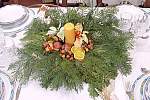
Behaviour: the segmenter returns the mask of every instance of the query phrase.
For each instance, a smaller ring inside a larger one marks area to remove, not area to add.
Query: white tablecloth
[[[150,60],[149,62],[150,56],[150,38],[146,39],[140,39],[140,38],[135,40],[135,45],[134,49],[130,51],[130,54],[133,59],[132,62],[132,69],[133,67],[131,74],[126,77],[128,78],[124,78],[121,74],[118,74],[117,78],[115,80],[115,87],[114,94],[117,96],[118,100],[129,100],[129,98],[126,93],[125,88],[125,79],[128,80],[132,80],[136,79],[140,74],[141,76],[141,69],[139,68],[144,67],[150,69]],[[30,81],[28,84],[22,87],[21,92],[19,98],[19,100],[61,100],[91,100],[93,99],[89,97],[88,89],[88,85],[86,85],[85,83],[84,88],[81,92],[77,93],[73,91],[71,92],[69,92],[62,88],[60,90],[56,91],[52,91],[49,89],[47,90],[41,87],[38,82],[34,81]],[[6,56],[0,56],[0,65],[2,66],[6,66],[8,67],[10,63],[11,63],[13,58],[9,57],[9,55],[4,55]],[[20,32],[22,33],[16,34],[18,35],[14,38],[16,47],[17,45],[18,47],[20,43],[19,39],[23,37],[23,33],[25,32]],[[11,38],[10,40],[8,36],[6,39],[6,43],[9,44],[10,47],[12,47],[11,43],[12,45]],[[145,33],[149,36],[150,36],[150,32]],[[102,100],[99,98],[97,98],[97,100]],[[7,70],[3,69],[1,69],[5,71]],[[137,99],[135,100],[139,100],[141,99]]]

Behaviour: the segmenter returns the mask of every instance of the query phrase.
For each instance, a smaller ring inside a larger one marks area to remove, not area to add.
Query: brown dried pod
[[[55,42],[54,41],[53,46],[55,49],[60,49],[62,46],[63,45],[59,42]]]
[[[72,52],[70,51],[67,52],[69,53],[67,54],[72,55]]]
[[[70,55],[66,55],[66,58],[69,59],[70,57]]]
[[[93,45],[91,44],[89,45],[88,46],[89,49],[93,49]]]
[[[45,48],[49,45],[48,42],[44,42],[42,46],[44,48]]]
[[[63,58],[65,58],[65,55],[60,56]]]
[[[92,40],[91,39],[87,42],[92,43]]]
[[[59,41],[59,38],[57,36],[53,36],[54,41]]]
[[[69,59],[70,61],[74,59],[74,57],[70,57]]]
[[[65,48],[65,44],[63,45],[62,46],[62,50],[66,49]]]
[[[86,47],[84,48],[87,53],[88,51],[90,50]]]
[[[65,44],[65,50],[68,51],[70,50],[70,46],[67,44]]]
[[[48,52],[50,51],[48,46],[47,48],[46,46],[45,51]]]
[[[61,50],[60,53],[63,54],[65,53],[65,50]]]

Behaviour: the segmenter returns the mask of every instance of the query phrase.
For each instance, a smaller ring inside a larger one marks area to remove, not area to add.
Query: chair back
[[[128,1],[123,1],[119,3],[122,5],[127,4],[129,5],[131,5],[133,4]]]

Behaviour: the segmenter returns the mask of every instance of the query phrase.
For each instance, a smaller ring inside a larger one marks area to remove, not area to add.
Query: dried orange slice
[[[82,47],[78,47],[74,46],[71,48],[71,50],[73,53],[80,52],[84,52],[84,49]]]
[[[79,52],[74,53],[74,58],[78,60],[83,60],[85,56],[85,52],[77,51]]]
[[[75,52],[78,47],[72,46],[71,51],[73,54]]]
[[[73,46],[71,49],[72,53],[74,54],[74,58],[78,60],[83,60],[85,56],[85,50],[83,48],[79,47],[77,47]]]

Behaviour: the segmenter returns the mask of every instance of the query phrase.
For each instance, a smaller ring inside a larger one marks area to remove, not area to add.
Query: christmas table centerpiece
[[[32,79],[38,80],[41,84],[42,87],[47,88],[54,89],[58,90],[61,86],[69,90],[75,90],[77,91],[83,88],[83,84],[85,83],[89,85],[89,90],[90,96],[95,97],[99,95],[103,88],[108,87],[110,79],[115,79],[118,70],[124,74],[128,74],[131,70],[131,64],[128,51],[132,46],[132,40],[133,34],[129,33],[122,32],[119,28],[119,22],[115,15],[118,9],[114,8],[107,8],[100,10],[97,8],[67,8],[67,12],[63,12],[60,8],[50,8],[43,13],[45,13],[44,18],[40,19],[38,18],[34,20],[30,29],[25,33],[25,37],[21,40],[23,44],[23,48],[18,49],[18,60],[10,66],[9,70],[11,70],[13,75],[22,83],[25,83]],[[89,11],[85,14],[84,10],[88,10]]]

